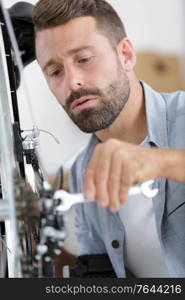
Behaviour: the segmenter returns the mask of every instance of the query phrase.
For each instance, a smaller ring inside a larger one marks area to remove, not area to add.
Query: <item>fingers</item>
[[[129,169],[125,167],[126,168],[122,168],[122,172],[121,176],[120,187],[119,194],[120,204],[124,204],[127,201],[128,197],[129,190],[132,185],[133,185],[132,176],[129,175],[131,174]]]
[[[111,154],[112,152],[111,147],[109,148],[104,147],[104,145],[98,145],[87,168],[85,176],[84,186],[84,190],[85,198],[89,198],[96,199],[99,204],[104,207],[106,207],[109,203],[109,196],[107,186],[107,184],[109,176],[111,160]]]
[[[109,196],[108,192],[107,185],[110,169],[110,165],[111,161],[110,158],[111,154],[109,155],[105,154],[101,156],[100,154],[99,159],[99,163],[96,167],[95,179],[96,191],[96,199],[98,203],[104,207],[106,207],[109,203]]]
[[[120,204],[120,186],[122,170],[122,163],[120,159],[120,156],[116,154],[117,155],[113,155],[109,174],[108,183],[109,204],[110,210],[113,212],[115,212],[119,210]]]
[[[128,193],[131,186],[137,183],[152,179],[158,176],[157,169],[158,171],[159,160],[158,155],[156,158],[156,150],[149,149],[145,147],[137,146],[115,140],[110,140],[106,142],[99,144],[96,148],[87,168],[84,184],[84,190],[85,198],[90,199],[94,199],[103,207],[109,207],[112,212],[118,211],[121,204],[125,203],[128,197]]]
[[[90,199],[94,199],[103,207],[109,207],[112,212],[115,212],[119,210],[120,205],[126,201],[128,192],[131,185],[131,181],[129,178],[128,174],[125,173],[124,158],[123,151],[120,150],[120,142],[114,141],[98,145],[95,150],[91,160],[87,168],[85,177],[84,186],[84,190],[85,198]]]

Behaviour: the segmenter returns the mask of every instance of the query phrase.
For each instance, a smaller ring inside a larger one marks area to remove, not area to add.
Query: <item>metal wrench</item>
[[[54,195],[54,199],[60,200],[61,202],[62,203],[57,206],[56,211],[59,213],[67,212],[73,205],[80,203],[92,203],[93,199],[85,199],[83,194],[73,194],[69,193],[64,190],[57,190]],[[128,195],[134,195],[141,194],[141,193],[148,198],[152,198],[156,196],[158,192],[158,189],[151,189],[151,187],[150,187],[153,183],[155,181],[151,180],[145,182],[140,185],[134,186],[130,188]]]

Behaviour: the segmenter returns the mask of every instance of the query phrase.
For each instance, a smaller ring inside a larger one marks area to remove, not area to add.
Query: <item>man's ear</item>
[[[118,43],[117,48],[118,54],[122,65],[125,72],[131,72],[135,66],[136,62],[136,54],[132,45],[131,41],[126,37],[127,38],[124,38]]]

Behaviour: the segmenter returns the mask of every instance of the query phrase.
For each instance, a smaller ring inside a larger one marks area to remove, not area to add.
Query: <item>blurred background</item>
[[[137,75],[158,90],[168,92],[185,88],[185,0],[109,0],[108,0],[117,11],[121,17],[125,25],[128,36],[131,40],[138,55],[136,70]],[[27,66],[24,71],[30,97],[37,125],[41,129],[47,130],[56,136],[60,142],[59,146],[50,135],[42,133],[40,138],[41,152],[46,169],[49,175],[55,174],[61,164],[65,169],[69,168],[74,158],[83,148],[88,142],[90,135],[82,133],[69,119],[50,92],[45,82],[44,78],[36,61],[35,61]],[[18,92],[22,128],[27,129],[32,128],[32,122],[29,115],[29,109],[25,100],[25,94],[21,85]],[[4,4],[8,7],[19,1],[11,0],[4,0]],[[25,0],[23,1],[35,4],[37,0]]]

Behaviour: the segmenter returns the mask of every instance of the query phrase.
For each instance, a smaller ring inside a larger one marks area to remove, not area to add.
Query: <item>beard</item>
[[[128,78],[126,74],[119,64],[117,78],[110,83],[107,87],[101,90],[97,88],[85,89],[81,89],[74,91],[66,101],[65,110],[74,123],[79,127],[79,129],[86,133],[92,133],[108,128],[116,119],[119,115],[123,109],[128,100],[130,92],[130,87]],[[75,100],[80,98],[84,96],[88,96],[90,95],[94,95],[99,97],[99,104],[95,107],[85,109],[79,113],[75,115],[71,110],[71,105]]]

